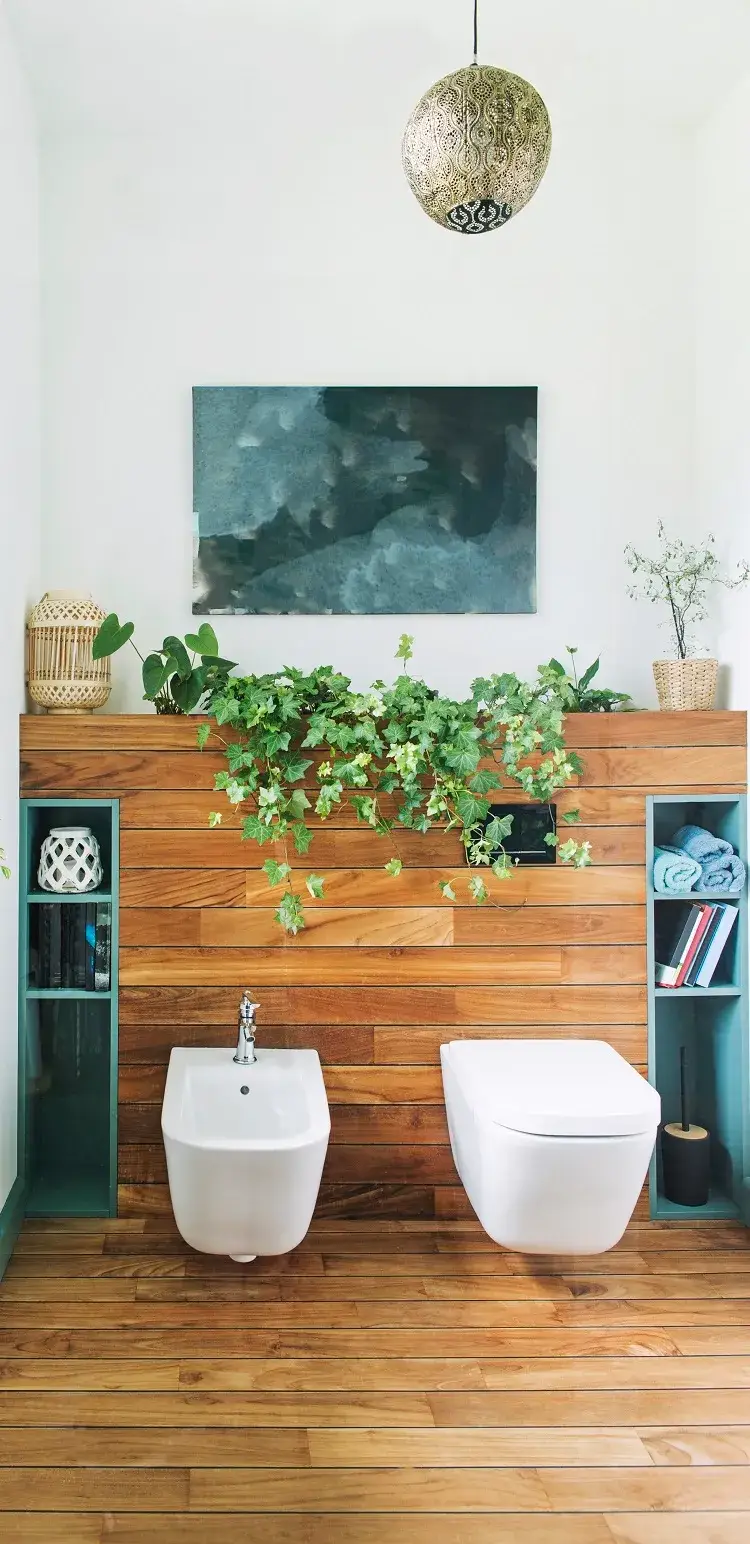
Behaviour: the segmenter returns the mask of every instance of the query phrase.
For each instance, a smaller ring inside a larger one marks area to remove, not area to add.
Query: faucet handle
[[[239,1020],[241,1024],[254,1024],[255,1014],[259,1009],[261,1005],[259,1003],[251,1001],[249,994],[246,989],[242,996],[239,1007]]]

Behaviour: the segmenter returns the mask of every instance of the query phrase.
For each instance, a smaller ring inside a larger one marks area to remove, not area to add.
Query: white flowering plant
[[[660,624],[673,635],[677,658],[683,660],[696,653],[700,646],[693,629],[708,617],[708,590],[717,584],[731,590],[744,586],[750,577],[750,564],[744,560],[738,561],[735,573],[725,574],[715,551],[715,538],[710,534],[700,543],[687,543],[680,538],[669,539],[663,522],[659,521],[657,529],[659,548],[655,557],[641,554],[630,544],[624,549],[627,564],[635,578],[626,591],[631,599],[646,599],[666,609],[666,615]]]
[[[403,869],[396,842],[398,828],[425,833],[435,826],[447,831],[459,829],[469,865],[480,871],[468,877],[468,892],[478,905],[492,899],[491,880],[506,881],[514,866],[504,846],[512,826],[512,816],[492,817],[490,800],[510,777],[532,801],[547,802],[583,770],[578,757],[564,746],[563,715],[571,703],[556,669],[541,666],[536,681],[528,685],[511,673],[474,680],[470,697],[462,701],[447,698],[407,672],[414,639],[402,634],[396,654],[404,669],[392,686],[377,680],[367,692],[353,692],[350,679],[327,665],[308,672],[287,668],[275,674],[227,678],[211,697],[209,711],[216,726],[231,726],[232,736],[222,738],[228,769],[216,774],[215,785],[242,816],[242,836],[260,847],[274,843],[275,854],[262,864],[271,887],[285,886],[275,917],[285,931],[294,935],[305,925],[303,895],[296,887],[290,854],[306,855],[315,837],[308,816],[326,820],[347,800],[359,821],[393,842],[394,852],[383,867],[395,878]],[[590,863],[590,843],[547,837],[563,863],[583,867]],[[310,872],[304,882],[308,897],[323,898],[325,878]],[[198,742],[202,748],[216,732],[211,722],[199,725]],[[453,883],[443,880],[438,888],[446,900],[456,900]],[[223,823],[220,810],[208,817],[212,828]],[[561,817],[568,824],[577,821],[577,810]]]

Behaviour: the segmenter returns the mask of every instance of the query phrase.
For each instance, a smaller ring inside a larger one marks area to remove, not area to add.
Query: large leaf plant
[[[541,666],[536,681],[528,685],[511,673],[476,679],[465,701],[445,697],[406,672],[414,639],[402,634],[396,657],[403,661],[403,672],[391,687],[378,680],[367,692],[353,691],[349,678],[325,666],[306,672],[288,667],[276,674],[227,678],[211,696],[210,711],[217,726],[230,726],[234,734],[224,742],[228,770],[217,773],[215,783],[241,817],[243,837],[261,847],[273,845],[274,854],[262,864],[271,887],[285,886],[275,916],[286,933],[295,934],[305,925],[303,895],[293,868],[293,857],[306,855],[314,840],[311,813],[326,821],[348,800],[358,820],[391,841],[393,853],[383,866],[395,879],[403,869],[396,836],[399,828],[425,833],[435,825],[460,831],[469,865],[468,892],[478,905],[491,900],[490,877],[507,881],[514,866],[504,847],[513,817],[491,818],[489,805],[507,777],[516,782],[531,801],[547,802],[583,769],[577,756],[564,747],[563,714],[570,702],[555,667]],[[584,868],[590,861],[589,844],[547,836],[562,862]],[[303,881],[308,897],[323,897],[325,878],[311,871]],[[446,901],[456,900],[454,885],[445,879],[438,887]],[[205,747],[213,727],[205,722],[198,729],[198,744]],[[223,823],[218,810],[208,817],[211,827]],[[568,823],[579,819],[575,810],[561,817]]]

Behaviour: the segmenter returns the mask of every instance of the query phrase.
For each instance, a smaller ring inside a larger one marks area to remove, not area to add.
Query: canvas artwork
[[[194,498],[196,541],[193,611],[200,614],[317,614],[527,613],[536,611],[536,388],[332,387],[311,388],[205,387],[194,390]]]

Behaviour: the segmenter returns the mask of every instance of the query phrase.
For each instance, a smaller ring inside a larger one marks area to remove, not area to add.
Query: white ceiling
[[[471,0],[5,0],[44,128],[55,133],[74,128],[101,133],[201,131],[250,121],[272,133],[275,115],[298,117],[302,134],[312,125],[346,132],[346,114],[366,102],[386,115],[397,114],[438,76],[470,60]],[[750,4],[745,0],[480,0],[482,57],[532,78],[553,109],[574,113],[577,106],[617,104],[619,113],[688,122],[700,120],[750,67]]]

